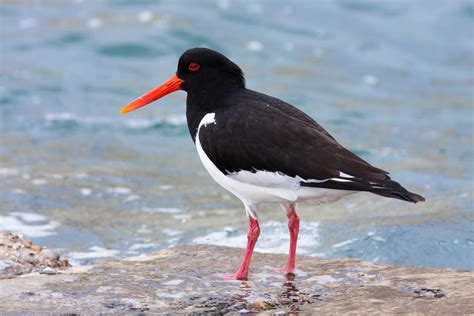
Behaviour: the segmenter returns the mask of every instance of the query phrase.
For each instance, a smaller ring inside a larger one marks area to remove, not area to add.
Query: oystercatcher
[[[241,280],[247,279],[251,257],[260,232],[257,213],[260,204],[266,202],[280,203],[286,212],[290,236],[289,256],[286,266],[279,271],[286,273],[294,273],[296,249],[300,220],[295,210],[296,202],[316,204],[335,201],[346,195],[358,192],[369,192],[382,196],[415,203],[425,200],[422,196],[408,191],[388,176],[388,172],[373,166],[344,147],[320,125],[304,112],[281,100],[246,88],[243,72],[236,64],[220,53],[206,48],[192,48],[183,53],[179,60],[177,71],[168,81],[136,99],[121,109],[122,114],[135,110],[177,90],[187,91],[186,112],[189,131],[196,146],[198,155],[206,169],[215,181],[243,202],[249,223],[247,247],[241,265],[237,272],[226,277]]]

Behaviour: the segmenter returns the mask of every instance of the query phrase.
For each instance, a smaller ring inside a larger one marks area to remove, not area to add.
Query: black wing
[[[199,138],[202,148],[219,170],[225,174],[245,170],[253,172],[260,170],[279,172],[292,177],[298,176],[307,181],[302,181],[300,185],[307,186],[347,190],[368,191],[378,194],[414,202],[421,201],[422,197],[409,192],[388,177],[388,172],[375,167],[343,147],[321,126],[302,111],[280,100],[247,90],[245,96],[237,98],[238,104],[220,109],[215,114],[216,123],[200,129]]]

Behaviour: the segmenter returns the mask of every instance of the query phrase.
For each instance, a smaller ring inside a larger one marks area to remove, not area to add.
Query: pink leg
[[[290,244],[288,261],[285,268],[285,273],[293,273],[295,269],[296,250],[299,231],[300,220],[295,210],[295,205],[291,204],[287,209],[288,225],[290,236]]]
[[[284,207],[287,213],[289,233],[290,233],[290,243],[288,260],[286,266],[282,268],[277,269],[277,271],[285,274],[293,273],[295,269],[296,250],[298,237],[300,220],[295,210],[295,204],[284,205]]]
[[[260,232],[259,223],[258,225],[258,220],[253,218],[249,215],[249,227],[247,237],[248,241],[246,250],[242,261],[240,266],[238,270],[235,274],[227,275],[223,276],[226,279],[248,280],[248,274],[249,266],[255,245],[259,236]]]

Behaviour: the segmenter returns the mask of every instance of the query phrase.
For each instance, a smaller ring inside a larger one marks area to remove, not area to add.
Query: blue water
[[[355,195],[329,205],[300,207],[302,222],[299,253],[329,257],[351,257],[396,264],[474,269],[473,181],[474,93],[474,4],[470,1],[311,1],[289,2],[265,1],[3,1],[0,5],[0,230],[20,231],[38,243],[60,249],[76,263],[86,263],[106,256],[127,256],[184,243],[203,242],[244,247],[246,222],[241,203],[210,180],[199,160],[187,131],[183,92],[175,93],[157,103],[123,117],[117,111],[129,101],[169,78],[175,72],[178,56],[189,47],[206,46],[223,52],[243,68],[249,88],[279,97],[299,107],[323,124],[341,143],[379,167],[391,171],[393,177],[410,189],[427,197],[427,203],[413,205],[368,194]],[[262,237],[257,246],[260,251],[286,252],[288,240],[284,214],[278,206],[267,205],[261,210]]]

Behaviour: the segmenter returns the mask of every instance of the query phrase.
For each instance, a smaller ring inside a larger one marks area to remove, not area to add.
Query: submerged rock
[[[38,245],[32,245],[31,241],[23,238],[22,234],[4,233],[0,233],[0,279],[7,279],[20,275],[33,272],[48,271],[47,273],[52,274],[53,272],[60,273],[57,269],[63,269],[69,266],[69,263],[67,259],[61,259],[58,252]]]
[[[143,255],[123,260],[103,261],[91,267],[73,267],[58,275],[42,275],[35,273],[0,281],[0,309],[4,312],[48,312],[59,311],[63,313],[143,312],[170,313],[248,313],[263,312],[281,314],[298,311],[312,313],[388,313],[465,314],[474,312],[472,296],[474,292],[474,272],[383,265],[348,259],[324,259],[302,256],[298,257],[298,271],[295,275],[285,276],[274,273],[272,267],[284,264],[286,255],[254,253],[249,281],[223,280],[218,274],[228,273],[239,264],[243,250],[224,247],[201,245],[189,245],[163,250],[153,255]]]

